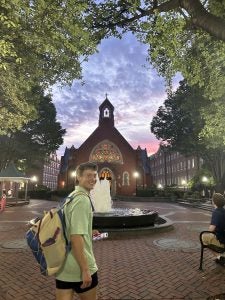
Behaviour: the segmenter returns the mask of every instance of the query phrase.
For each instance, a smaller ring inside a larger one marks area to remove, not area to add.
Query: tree
[[[166,77],[169,87],[172,77],[180,71],[189,84],[202,87],[207,98],[219,101],[225,93],[225,30],[225,2],[220,0],[122,0],[106,0],[102,1],[88,0],[61,0],[57,1],[45,0],[21,0],[7,1],[3,0],[0,7],[1,11],[0,18],[3,25],[0,30],[2,40],[0,44],[1,65],[0,80],[1,109],[0,119],[1,125],[0,130],[4,133],[9,126],[12,131],[20,127],[32,118],[36,117],[35,112],[36,104],[31,101],[29,94],[33,86],[40,85],[44,88],[48,87],[56,82],[69,83],[74,79],[81,77],[81,62],[96,51],[96,47],[102,39],[113,35],[120,38],[125,31],[131,31],[144,43],[149,45],[149,59],[160,75]],[[23,117],[17,111],[20,104],[24,109]],[[6,123],[1,121],[6,118]]]
[[[160,107],[156,115],[151,122],[151,130],[161,142],[171,147],[175,150],[187,156],[190,155],[195,155],[204,159],[205,165],[213,175],[219,187],[224,186],[225,168],[225,154],[224,147],[222,142],[212,143],[203,133],[205,129],[206,121],[202,112],[207,106],[209,110],[213,102],[203,96],[202,90],[197,87],[191,87],[184,81],[182,81],[177,91],[166,99],[163,106]],[[223,128],[223,137],[225,133],[225,129]],[[225,114],[223,116],[225,119]]]
[[[20,162],[26,170],[45,158],[45,156],[58,149],[63,142],[63,135],[65,134],[66,130],[62,128],[60,124],[56,119],[56,110],[51,98],[50,95],[44,96],[43,91],[36,89],[35,94],[39,94],[38,118],[34,121],[31,121],[20,130],[15,132],[8,132],[9,135],[1,136],[0,141],[0,149],[1,153],[0,162],[0,167],[1,169],[7,165],[12,160],[17,163]]]
[[[36,104],[30,96],[33,87],[38,85],[45,89],[57,82],[65,83],[69,83],[76,78],[81,78],[81,64],[88,56],[96,51],[96,46],[99,42],[94,34],[90,32],[86,25],[84,14],[88,1],[70,0],[61,1],[41,0],[30,1],[28,0],[20,0],[8,1],[2,0],[0,6],[0,18],[1,24],[0,33],[1,37],[0,48],[0,134],[4,134],[9,130],[15,130],[20,128],[29,121],[37,117],[36,110]]]
[[[111,1],[109,0],[97,5],[94,0],[89,8],[89,12],[95,16],[95,28],[102,28],[105,32],[105,36],[115,35],[121,37],[122,33],[128,31],[132,31],[138,38],[141,41],[149,46],[149,59],[160,75],[165,77],[170,85],[171,79],[177,72],[181,72],[185,79],[192,85],[197,84],[204,89],[205,95],[209,98],[217,99],[223,95],[225,90],[225,78],[224,74],[225,62],[225,2],[218,0],[210,0],[206,1],[194,0],[173,0],[133,1],[129,0],[123,1]]]

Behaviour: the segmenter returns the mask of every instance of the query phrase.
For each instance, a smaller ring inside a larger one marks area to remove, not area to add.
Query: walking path
[[[213,297],[217,295],[225,294],[225,268],[213,263],[213,256],[207,249],[204,258],[204,272],[198,270],[200,254],[200,247],[198,239],[200,231],[207,229],[210,221],[210,212],[195,208],[185,207],[178,204],[143,202],[122,202],[116,201],[115,206],[119,207],[142,208],[151,208],[158,211],[160,215],[165,216],[174,222],[174,229],[168,232],[159,232],[143,235],[136,234],[117,239],[94,242],[94,250],[99,268],[99,283],[98,296],[99,300],[118,299],[150,299],[154,300],[161,299],[225,299],[223,296]],[[49,201],[31,200],[30,204],[25,206],[7,208],[5,212],[0,215],[0,300],[54,300],[54,278],[50,278],[41,276],[30,251],[23,240],[27,221],[32,218],[41,215],[43,210],[47,210],[56,204]]]

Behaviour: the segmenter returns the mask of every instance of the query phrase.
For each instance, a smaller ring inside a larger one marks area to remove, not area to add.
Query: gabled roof
[[[100,111],[103,107],[108,106],[112,108],[113,111],[114,109],[114,107],[107,97],[106,95],[106,98],[99,107],[99,109]]]
[[[26,176],[15,167],[14,163],[10,162],[6,168],[0,172],[0,181],[21,181],[28,180],[31,178],[24,177]]]

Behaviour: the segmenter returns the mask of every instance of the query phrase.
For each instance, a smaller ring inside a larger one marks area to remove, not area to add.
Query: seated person
[[[215,234],[208,233],[204,233],[202,237],[203,244],[206,245],[214,245],[221,248],[225,248],[225,211],[224,207],[225,203],[225,199],[223,195],[218,193],[214,193],[213,197],[212,202],[215,208],[212,213],[211,223],[209,227],[209,231],[211,231],[215,233]],[[215,260],[215,262],[225,266],[225,256],[219,255]]]

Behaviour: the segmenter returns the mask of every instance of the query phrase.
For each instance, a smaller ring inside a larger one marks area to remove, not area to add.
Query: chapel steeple
[[[114,107],[111,103],[108,98],[108,96],[106,93],[106,97],[102,104],[99,107],[99,112],[100,110],[99,117],[99,126],[103,126],[107,125],[113,127],[114,127]]]

